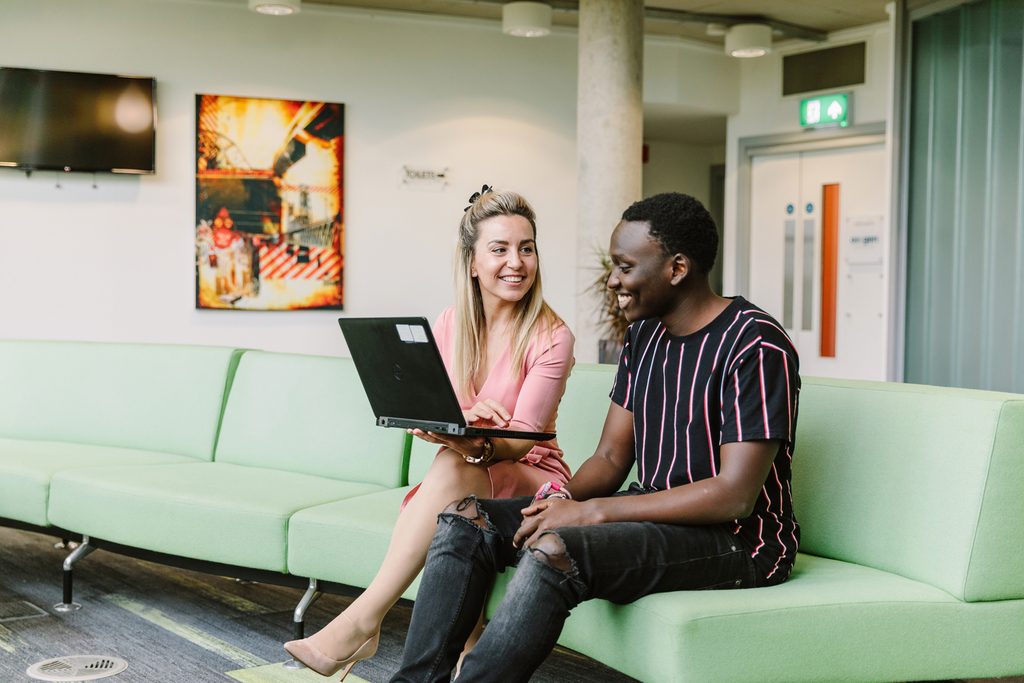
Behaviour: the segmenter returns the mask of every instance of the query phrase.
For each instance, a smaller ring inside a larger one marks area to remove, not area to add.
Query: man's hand
[[[565,527],[574,527],[591,525],[602,523],[597,508],[596,500],[580,502],[561,498],[550,498],[533,503],[522,511],[524,518],[512,541],[516,547],[525,547],[535,542],[544,531]]]

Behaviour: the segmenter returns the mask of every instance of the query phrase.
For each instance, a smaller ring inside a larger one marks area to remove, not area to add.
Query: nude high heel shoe
[[[378,648],[380,635],[379,630],[358,648],[351,656],[342,660],[337,660],[325,655],[309,643],[309,639],[295,640],[285,643],[284,648],[291,656],[322,676],[332,676],[341,670],[340,681],[343,681],[356,663],[374,656]]]

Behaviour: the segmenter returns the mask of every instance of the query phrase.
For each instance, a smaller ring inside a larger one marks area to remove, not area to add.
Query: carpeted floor
[[[243,683],[315,683],[327,680],[307,670],[285,669],[281,664],[288,658],[280,644],[291,638],[291,614],[303,591],[297,589],[247,582],[164,566],[102,551],[94,552],[75,566],[75,600],[85,606],[78,612],[59,614],[51,606],[61,600],[61,564],[68,551],[54,547],[56,540],[50,536],[0,527],[0,683],[22,683],[32,680],[24,673],[31,664],[54,657],[76,655],[112,655],[128,660],[128,670],[103,680],[118,683],[161,681],[192,683],[239,681]],[[382,683],[397,669],[411,612],[411,604],[402,602],[386,618],[378,656],[357,665],[345,683]],[[572,651],[558,648],[534,676],[533,683],[624,683],[634,680]],[[356,592],[349,596],[324,594],[307,613],[307,633],[317,629],[347,605]],[[998,683],[1024,683],[1024,677],[998,679]]]
[[[75,565],[75,601],[85,606],[78,612],[59,614],[51,606],[61,600],[61,564],[68,550],[55,548],[53,537],[0,527],[0,683],[19,683],[31,680],[24,671],[34,663],[53,657],[75,655],[113,655],[128,660],[128,670],[103,680],[120,683],[158,681],[193,683],[236,680],[251,683],[315,682],[327,680],[307,670],[288,670],[280,665],[288,658],[280,644],[291,638],[291,614],[302,593],[299,589],[250,583],[159,565],[99,550]],[[377,656],[356,666],[347,681],[385,682],[397,668],[412,607],[400,602],[386,620]],[[608,682],[621,683],[634,680],[576,653],[558,648],[532,679],[538,683]],[[307,633],[317,629],[347,605],[352,596],[323,595],[307,613]]]

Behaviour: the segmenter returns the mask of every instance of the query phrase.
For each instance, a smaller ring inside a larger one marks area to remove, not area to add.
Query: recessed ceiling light
[[[730,27],[725,38],[725,50],[731,56],[741,58],[751,58],[764,56],[771,51],[772,31],[771,27],[765,24],[749,23],[751,24],[738,24]]]
[[[550,34],[552,22],[552,7],[542,2],[518,1],[516,2],[509,2],[503,6],[502,13],[503,20],[502,29],[505,34],[520,37],[540,37]]]
[[[261,14],[276,16],[285,16],[298,13],[301,9],[301,0],[248,0],[248,5],[249,9]]]

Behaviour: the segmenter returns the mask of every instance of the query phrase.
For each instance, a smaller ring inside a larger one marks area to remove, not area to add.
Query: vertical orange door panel
[[[822,246],[820,340],[820,357],[836,357],[836,312],[839,224],[839,206],[840,184],[827,184],[822,186]]]

